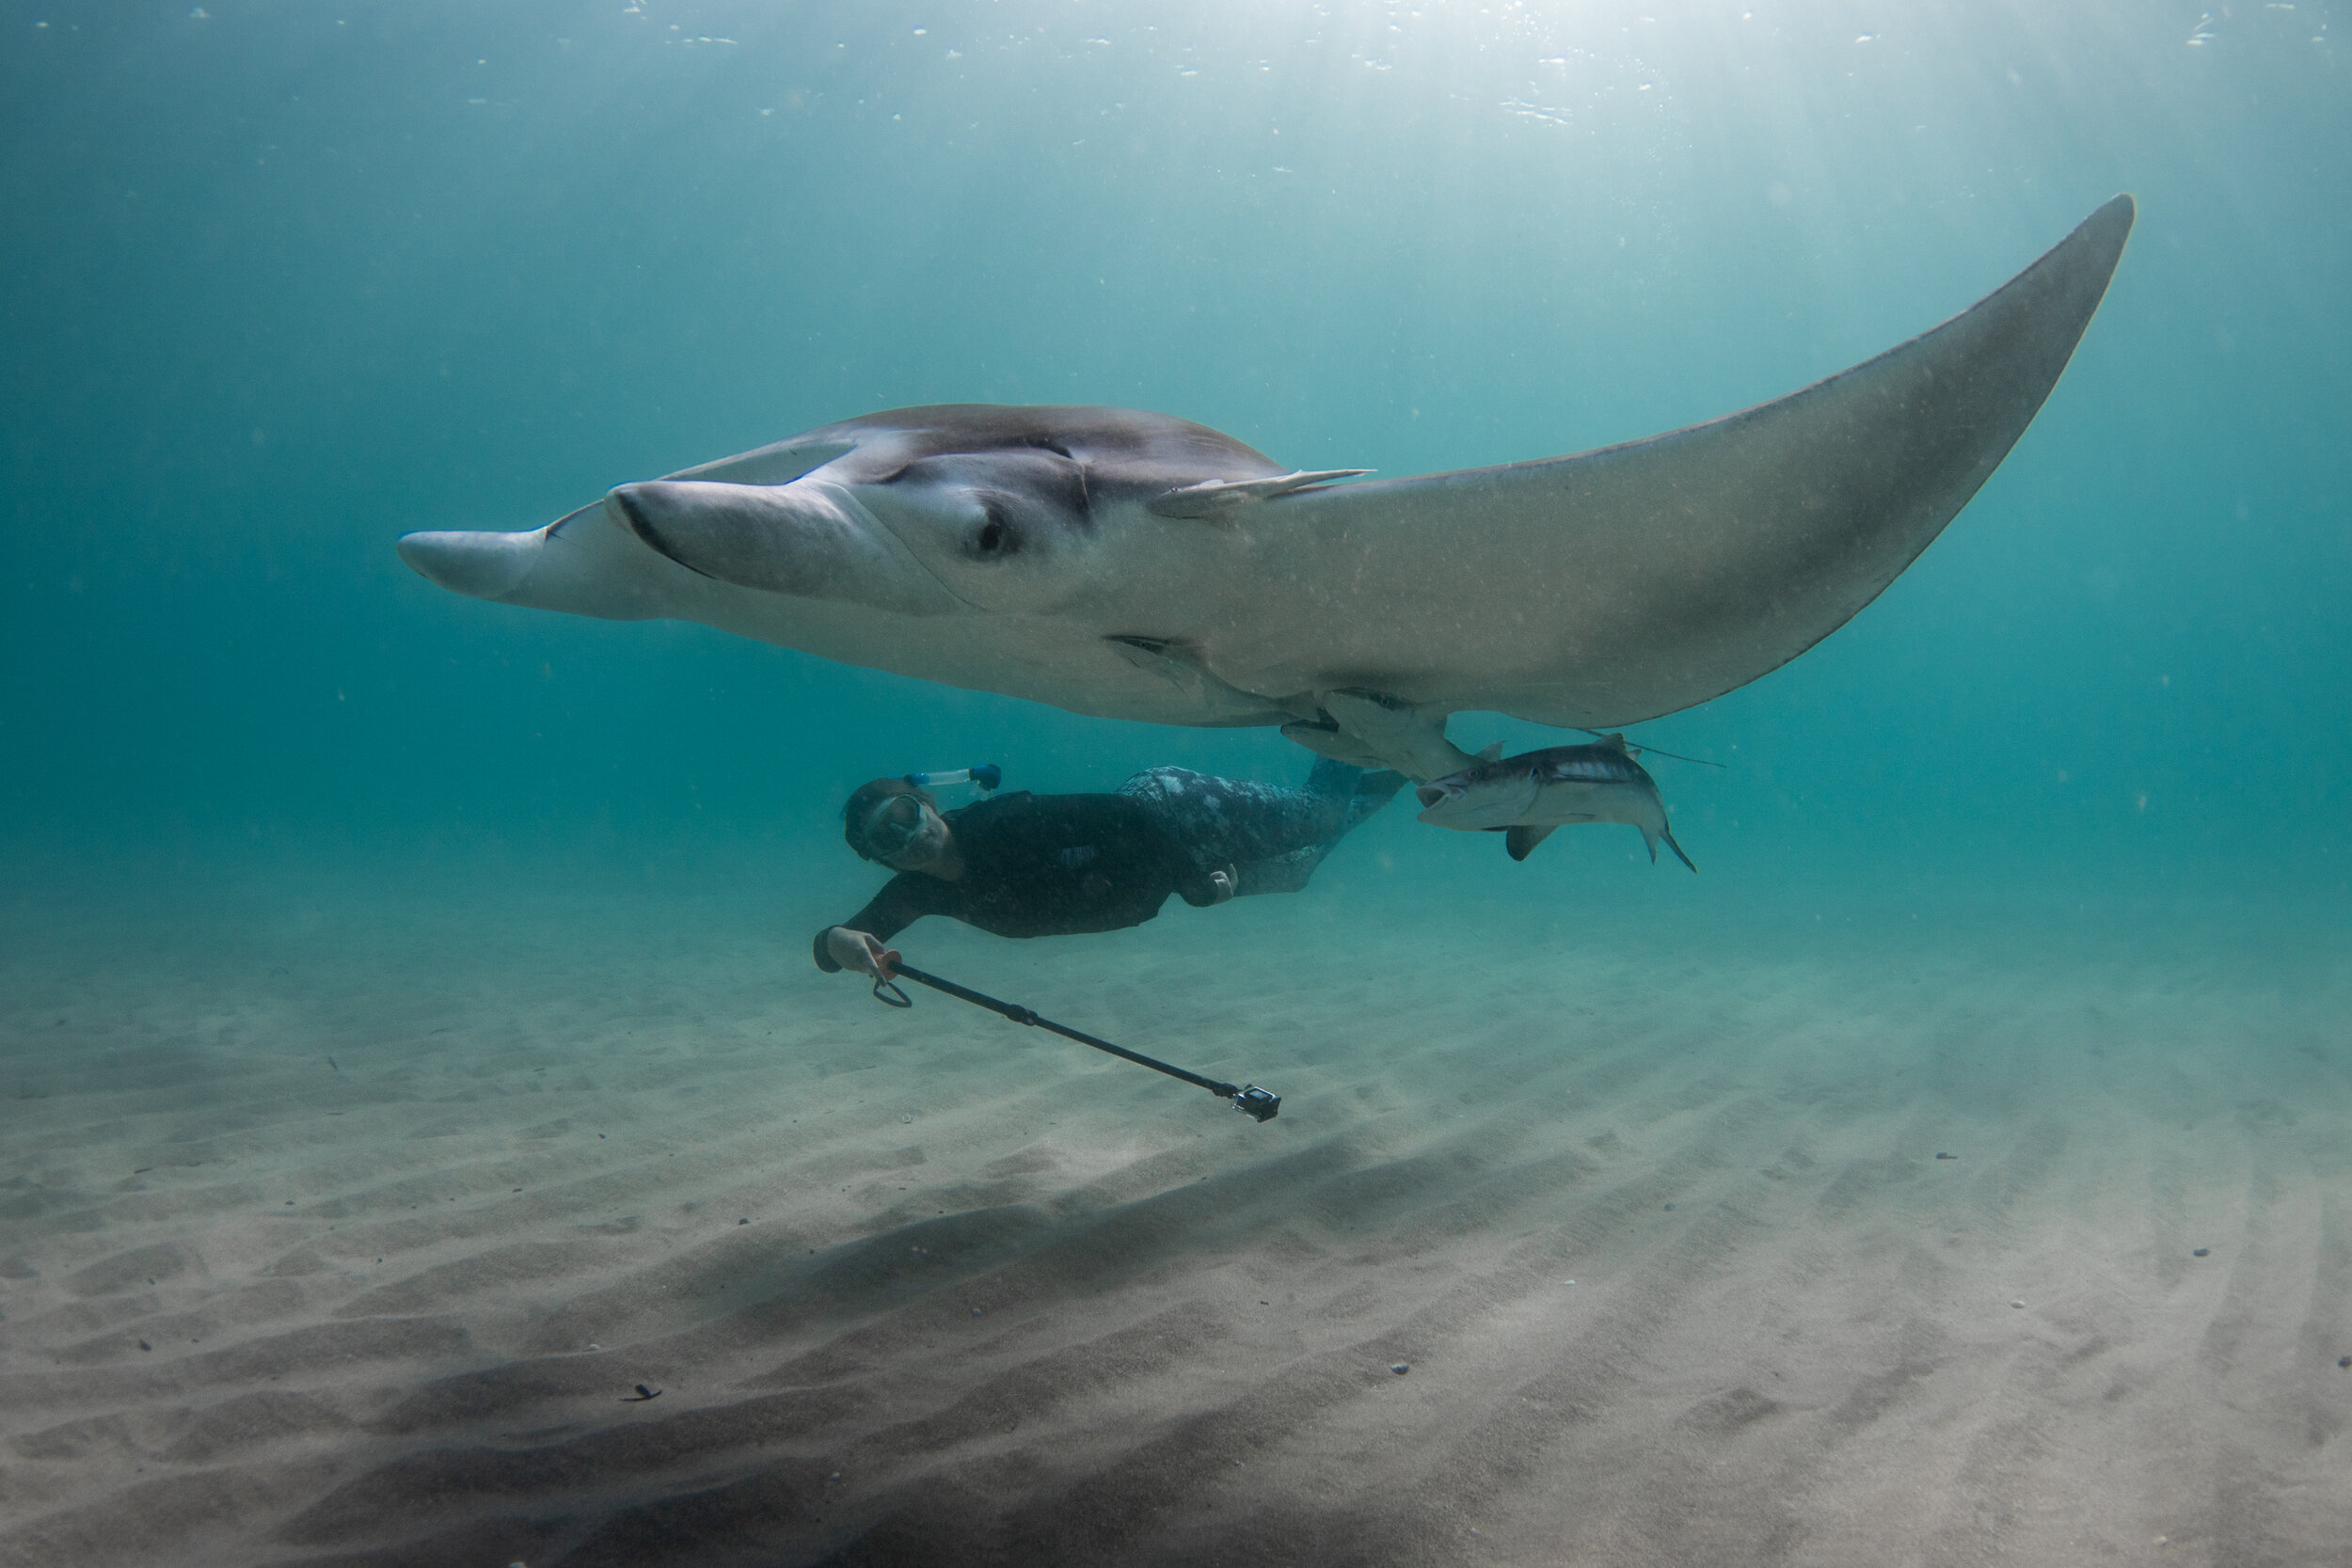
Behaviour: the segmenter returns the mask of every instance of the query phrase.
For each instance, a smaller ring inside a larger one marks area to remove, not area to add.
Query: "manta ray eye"
[[[984,558],[994,558],[1009,552],[1013,546],[1013,535],[996,503],[991,502],[985,507],[985,519],[974,541],[976,553]]]

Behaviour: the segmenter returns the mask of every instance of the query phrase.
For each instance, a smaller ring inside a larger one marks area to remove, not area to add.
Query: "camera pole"
[[[1045,1019],[1029,1008],[999,1000],[902,963],[896,966],[896,974],[996,1013],[1016,1023],[1042,1028],[1073,1040],[1200,1087],[1233,1103],[1234,1107],[1263,1123],[1278,1116],[1281,1097],[1255,1085],[1240,1085],[1214,1080]],[[912,1000],[892,981],[876,979],[872,991],[876,999],[893,1006],[911,1007]]]

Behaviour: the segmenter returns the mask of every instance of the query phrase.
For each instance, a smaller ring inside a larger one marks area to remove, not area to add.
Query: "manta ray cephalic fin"
[[[1216,518],[1246,505],[1273,499],[1333,481],[1361,476],[1374,470],[1362,468],[1295,472],[1272,478],[1244,481],[1205,481],[1164,493],[1147,503],[1147,510],[1156,515],[1173,518]]]
[[[856,449],[854,441],[793,439],[770,444],[754,451],[705,463],[662,477],[667,481],[692,481],[775,486],[788,483]]]

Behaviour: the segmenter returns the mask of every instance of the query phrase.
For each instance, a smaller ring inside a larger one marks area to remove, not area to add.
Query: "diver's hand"
[[[1210,879],[1213,891],[1212,906],[1231,900],[1236,895],[1238,889],[1238,866],[1230,864],[1210,873]]]
[[[895,977],[901,956],[897,950],[887,948],[870,934],[835,926],[826,932],[827,952],[845,970],[858,972],[878,980],[887,981]]]

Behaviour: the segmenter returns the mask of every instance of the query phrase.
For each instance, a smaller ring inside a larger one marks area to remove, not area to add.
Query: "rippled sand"
[[[2253,934],[2220,919],[2193,934],[2128,909],[1932,916],[1756,894],[1542,923],[1532,900],[1438,908],[1344,888],[1168,916],[1138,933],[1026,945],[919,927],[911,958],[1127,1044],[1284,1094],[1280,1119],[1261,1128],[1201,1094],[927,992],[899,1013],[807,968],[791,900],[596,893],[541,902],[258,889],[135,917],[14,909],[0,965],[0,1563],[27,1564],[1811,1563],[2339,1562],[2352,1528],[2343,1434],[2352,1393],[2352,974],[2320,909]]]

